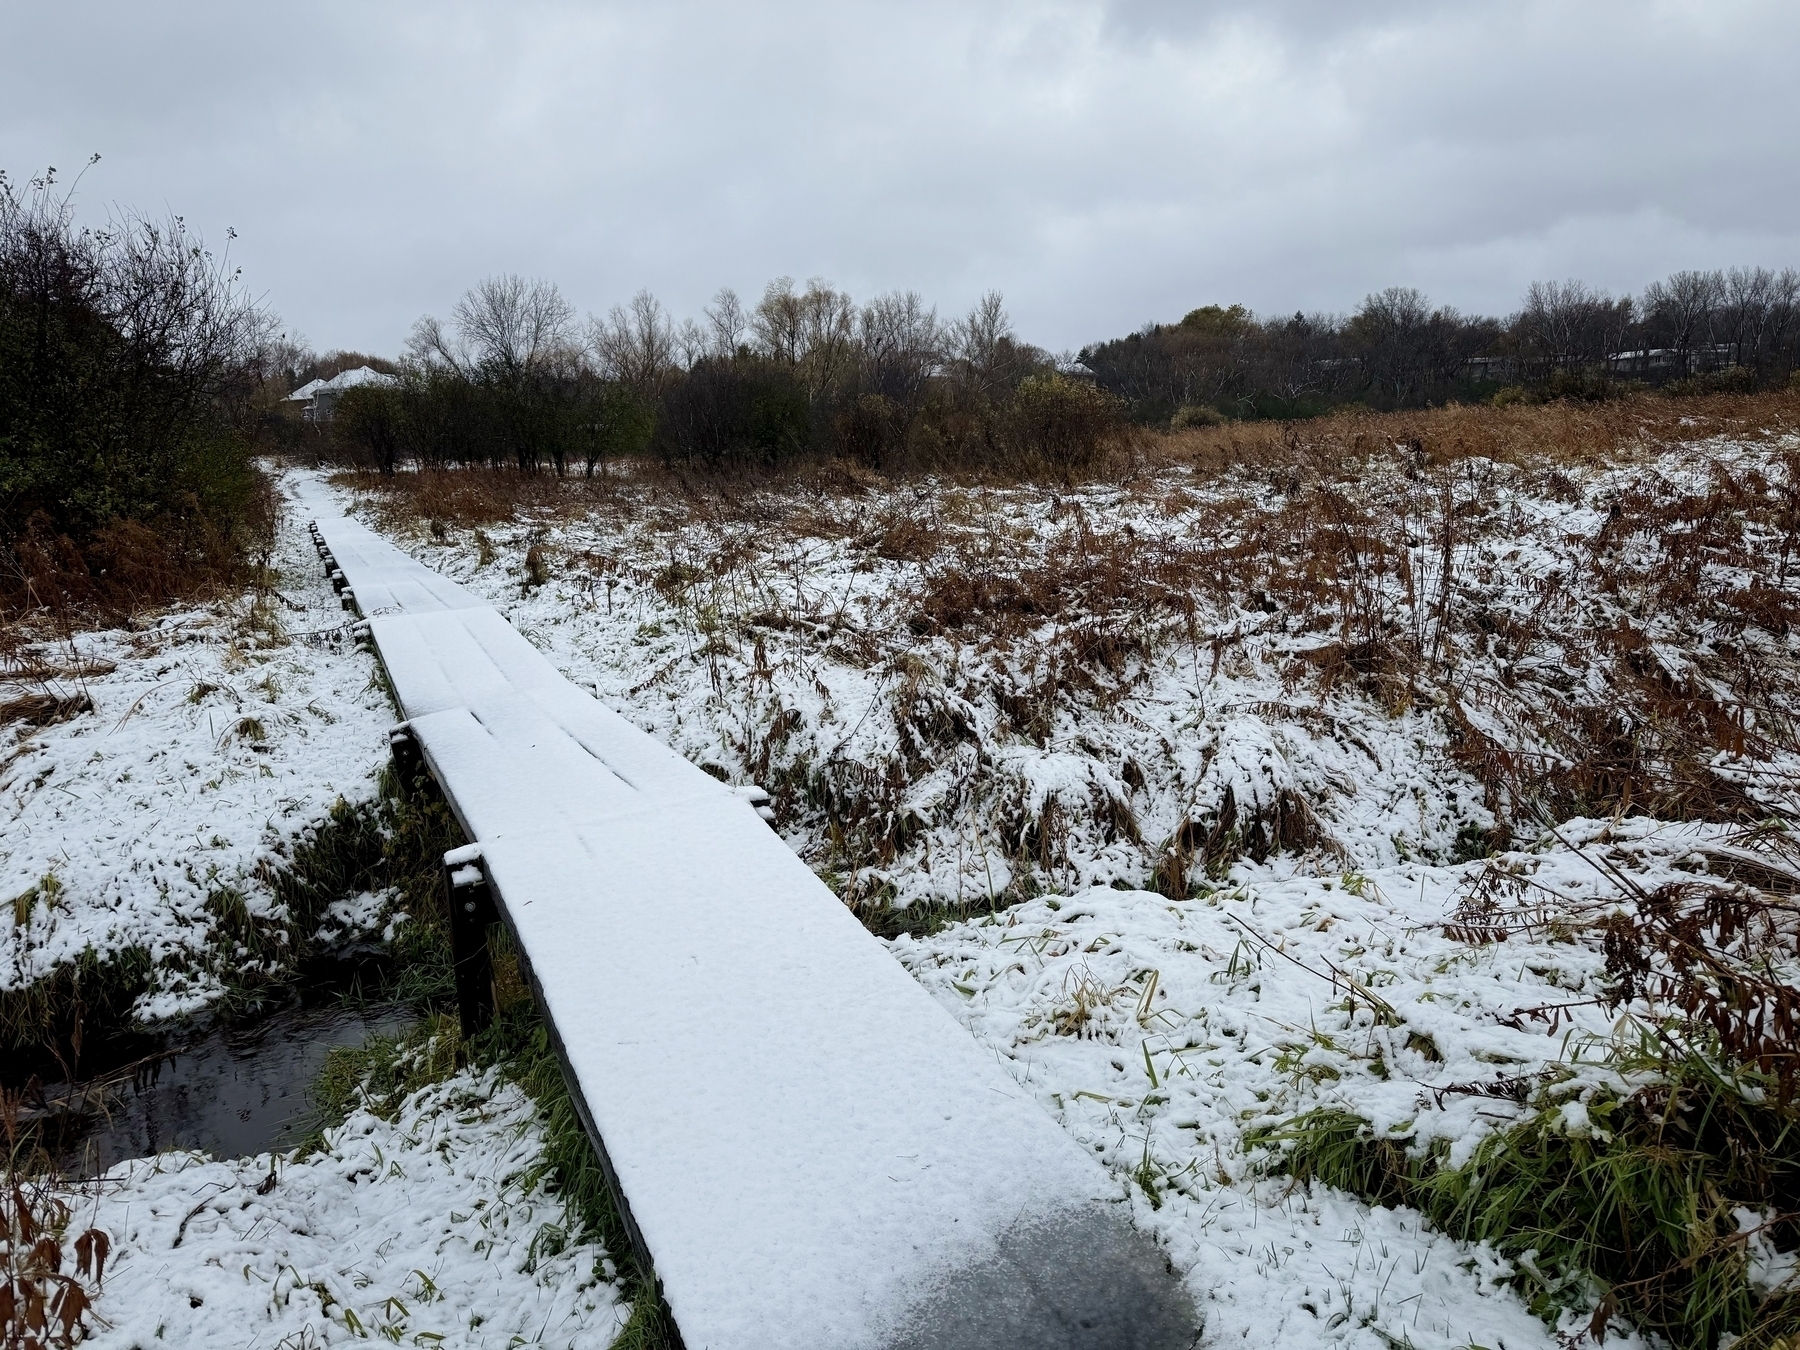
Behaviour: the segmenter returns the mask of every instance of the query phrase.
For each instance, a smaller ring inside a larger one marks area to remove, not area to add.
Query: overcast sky
[[[394,353],[421,313],[444,313],[473,280],[503,270],[555,280],[580,310],[601,310],[647,286],[679,314],[694,314],[722,284],[753,298],[771,276],[825,277],[857,295],[914,287],[949,315],[998,287],[1026,337],[1067,349],[1211,302],[1242,302],[1261,312],[1352,308],[1368,291],[1403,282],[1468,311],[1507,312],[1530,279],[1576,277],[1622,292],[1680,267],[1800,264],[1800,5],[1791,0],[1365,0],[1115,0],[1109,3],[756,3],[230,4],[0,0],[0,163],[15,179],[101,153],[77,200],[94,217],[116,205],[180,212],[218,243],[230,226],[247,280],[313,345]]]

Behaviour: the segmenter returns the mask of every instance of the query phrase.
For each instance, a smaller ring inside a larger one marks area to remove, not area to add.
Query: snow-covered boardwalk
[[[463,880],[476,868],[523,953],[581,1112],[689,1350],[1032,1347],[1187,1348],[1195,1338],[1194,1312],[1155,1244],[1128,1224],[1118,1184],[1027,1097],[760,819],[750,803],[568,682],[492,608],[340,514],[317,485],[295,484],[331,566],[366,620],[414,740],[475,845],[456,861]]]

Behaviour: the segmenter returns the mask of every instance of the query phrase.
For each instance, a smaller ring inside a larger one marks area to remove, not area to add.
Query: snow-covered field
[[[1510,1016],[1517,1010],[1591,999],[1603,963],[1597,950],[1539,933],[1474,947],[1446,936],[1442,923],[1484,870],[1408,864],[1324,878],[1279,866],[1242,868],[1230,883],[1197,900],[1173,901],[1155,893],[1098,888],[1025,902],[993,920],[954,925],[928,938],[895,941],[899,957],[1060,1121],[1125,1179],[1137,1220],[1162,1236],[1208,1314],[1209,1344],[1260,1343],[1523,1347],[1555,1342],[1512,1292],[1494,1285],[1506,1263],[1422,1228],[1418,1215],[1371,1208],[1335,1192],[1257,1178],[1264,1153],[1245,1147],[1246,1131],[1278,1125],[1316,1107],[1341,1107],[1397,1134],[1450,1141],[1450,1162],[1462,1163],[1486,1130],[1524,1113],[1515,1101],[1454,1088],[1566,1069],[1568,1110],[1579,1111],[1582,1087],[1619,1081],[1597,1061],[1611,1020],[1592,1005],[1566,1010],[1555,1025]],[[1580,821],[1562,831],[1572,844],[1599,845],[1644,881],[1660,880],[1716,830]],[[1494,860],[1577,911],[1611,889],[1603,875],[1566,847]]]
[[[1638,815],[1537,826],[1518,817],[1515,792],[1576,773],[1578,742],[1649,686],[1724,710],[1712,774],[1756,803],[1792,809],[1795,759],[1777,690],[1792,689],[1796,633],[1779,622],[1798,590],[1766,520],[1745,519],[1722,547],[1716,474],[1790,484],[1791,443],[1687,447],[1632,464],[1535,471],[1473,463],[1443,501],[1403,475],[1338,491],[1382,498],[1402,530],[1379,567],[1368,566],[1373,525],[1322,562],[1302,539],[1269,542],[1269,521],[1293,523],[1294,492],[1256,479],[1215,486],[1179,469],[1065,492],[866,482],[708,502],[635,481],[569,509],[483,526],[412,521],[367,494],[356,505],[417,556],[488,598],[573,678],[696,761],[774,792],[785,838],[853,904],[949,905],[952,920],[891,939],[892,951],[1052,1115],[1107,1164],[1138,1222],[1157,1234],[1207,1314],[1205,1345],[1553,1347],[1558,1340],[1506,1285],[1504,1260],[1426,1229],[1417,1215],[1265,1176],[1253,1132],[1333,1104],[1417,1140],[1445,1139],[1455,1159],[1523,1109],[1507,1087],[1553,1071],[1578,1129],[1583,1091],[1606,1084],[1611,1018],[1594,1003],[1604,960],[1586,927],[1617,893],[1600,862],[1651,885],[1704,872],[1730,843],[1730,827]],[[355,647],[297,637],[342,623],[290,520],[282,544],[285,643],[249,638],[234,610],[180,620],[199,640],[117,635],[79,639],[79,655],[119,663],[87,684],[100,711],[30,734],[8,769],[7,885],[59,876],[58,904],[8,932],[13,966],[31,971],[90,940],[172,952],[158,1010],[205,997],[206,889],[224,876],[254,895],[256,863],[339,793],[368,795],[390,715]],[[621,1316],[589,1250],[525,1271],[530,1229],[555,1207],[521,1183],[538,1143],[513,1089],[461,1081],[427,1091],[391,1126],[360,1116],[258,1198],[268,1159],[118,1170],[102,1187],[101,1211],[123,1250],[99,1307],[120,1346],[178,1326],[197,1345],[216,1305],[241,1344],[336,1343],[405,1315],[404,1331],[480,1343],[604,1344]],[[1694,751],[1659,722],[1642,773],[1679,779]],[[273,674],[261,738],[235,733]],[[1252,542],[1272,561],[1252,586],[1235,567]],[[1412,651],[1413,667],[1385,665],[1358,637]],[[176,1248],[173,1230],[214,1182],[221,1187]],[[505,1213],[515,1226],[493,1237],[472,1216]],[[1677,575],[1706,603],[1667,598]]]
[[[218,1161],[179,1153],[120,1165],[93,1187],[95,1197],[77,1205],[76,1221],[106,1229],[117,1245],[96,1310],[106,1323],[88,1343],[98,1347],[309,1347],[385,1338],[397,1344],[472,1347],[519,1345],[603,1347],[625,1320],[603,1251],[564,1239],[573,1221],[542,1181],[543,1135],[528,1097],[495,1075],[464,1072],[412,1096],[392,1122],[360,1109],[327,1136],[326,1148],[301,1162],[282,1156]]]
[[[1693,763],[1772,808],[1800,802],[1800,757],[1780,690],[1796,671],[1793,511],[1795,437],[1762,443],[1691,445],[1615,466],[1524,469],[1476,460],[1423,483],[1391,461],[1304,489],[1251,476],[1212,481],[1174,469],[1073,491],[918,484],[698,499],[636,482],[590,497],[584,515],[546,513],[481,530],[413,523],[403,545],[489,600],[572,676],[636,723],[722,775],[771,790],[788,840],[853,903],[1004,903],[1050,889],[1147,884],[1177,848],[1226,859],[1298,845],[1313,867],[1356,870],[1483,855],[1522,788],[1556,798],[1606,788],[1568,773],[1608,739],[1630,744],[1602,768],[1679,784]]]
[[[394,717],[371,655],[359,649],[299,521],[289,518],[278,533],[273,591],[158,617],[135,631],[86,632],[28,648],[9,675],[12,691],[88,699],[90,710],[44,727],[21,722],[0,731],[0,896],[14,902],[0,913],[0,991],[28,986],[90,947],[106,960],[134,948],[150,957],[150,984],[134,1011],[147,1021],[200,1011],[259,958],[221,939],[231,915],[220,896],[235,891],[252,916],[269,920],[274,900],[263,879],[303,829],[323,818],[335,799],[371,799]]]
[[[161,616],[139,630],[90,632],[25,650],[13,692],[88,699],[89,709],[53,724],[10,726],[1,788],[0,895],[30,897],[0,909],[0,988],[20,989],[90,947],[107,959],[133,947],[148,953],[150,986],[133,1011],[147,1021],[203,1011],[257,960],[227,936],[215,897],[228,888],[242,896],[253,916],[279,921],[265,876],[335,801],[372,798],[394,715],[371,655],[358,647],[297,514],[289,510],[278,531],[273,592]],[[543,1135],[529,1098],[495,1076],[462,1073],[409,1099],[392,1122],[360,1109],[312,1157],[215,1160],[178,1153],[121,1165],[74,1197],[77,1227],[99,1224],[114,1240],[93,1345],[315,1347],[379,1335],[416,1345],[605,1345],[625,1318],[604,1250],[563,1239],[576,1225],[544,1184]],[[388,916],[366,896],[343,898],[325,917],[344,931],[379,930]]]
[[[1785,623],[1733,617],[1776,592],[1778,615],[1795,600],[1769,515],[1721,509],[1721,483],[1791,483],[1793,438],[1684,448],[1628,463],[1531,470],[1465,463],[1447,489],[1394,468],[1334,485],[1351,513],[1380,501],[1400,539],[1384,544],[1377,510],[1345,534],[1344,552],[1390,550],[1364,577],[1268,530],[1292,513],[1292,488],[1163,472],[1150,481],[1067,490],[851,484],[813,496],[751,493],[726,505],[631,483],[575,512],[549,511],[476,530],[376,513],[414,554],[487,597],[573,677],[699,763],[774,791],[788,841],[855,904],[948,903],[976,916],[893,942],[895,954],[1116,1175],[1140,1222],[1160,1234],[1208,1314],[1207,1344],[1550,1346],[1556,1338],[1503,1283],[1506,1262],[1423,1229],[1419,1218],[1263,1177],[1246,1133],[1333,1105],[1463,1158],[1548,1075],[1579,1129],[1584,1092],[1619,1081],[1603,1060],[1616,1027],[1596,1002],[1604,958],[1584,933],[1619,893],[1600,862],[1648,887],[1705,871],[1731,830],[1641,816],[1493,828],[1535,782],[1549,800],[1577,772],[1583,737],[1672,681],[1752,731],[1710,758],[1715,777],[1774,809],[1795,802],[1791,736],[1770,687],[1792,687],[1796,643]],[[1639,737],[1644,781],[1678,780],[1692,746],[1665,729]],[[1253,540],[1271,564],[1260,588],[1204,574]],[[1356,663],[1362,634],[1412,650],[1412,671]],[[1481,779],[1470,742],[1522,769]]]

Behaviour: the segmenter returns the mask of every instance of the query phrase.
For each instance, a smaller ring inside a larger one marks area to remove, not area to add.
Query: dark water
[[[332,1048],[360,1045],[375,1036],[392,1034],[415,1021],[415,1015],[399,1006],[350,1007],[327,1005],[280,1010],[248,1027],[219,1027],[86,1082],[45,1084],[24,1113],[48,1152],[65,1172],[90,1176],[123,1160],[175,1149],[200,1149],[225,1158],[291,1147],[310,1129],[315,1114],[310,1092]]]

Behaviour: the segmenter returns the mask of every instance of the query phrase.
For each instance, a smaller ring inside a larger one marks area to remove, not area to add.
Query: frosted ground
[[[138,630],[75,634],[25,650],[13,669],[21,692],[88,701],[89,710],[49,726],[14,725],[0,778],[0,894],[29,897],[0,914],[0,988],[21,988],[90,948],[106,960],[137,952],[150,972],[134,1012],[146,1022],[203,1011],[280,956],[251,954],[217,897],[235,893],[259,921],[281,921],[267,878],[335,800],[372,798],[394,716],[372,656],[358,647],[300,520],[289,511],[277,537],[273,590],[160,617]],[[218,1160],[176,1153],[122,1165],[84,1190],[75,1214],[111,1233],[116,1247],[99,1306],[97,1345],[313,1345],[388,1333],[422,1345],[603,1344],[623,1321],[610,1265],[600,1247],[560,1241],[574,1221],[544,1184],[543,1137],[531,1103],[516,1086],[466,1071],[408,1101],[393,1121],[359,1109],[312,1156]],[[334,939],[377,936],[406,921],[383,896],[345,897],[326,917]]]
[[[1078,609],[1051,617],[1007,584],[1128,538],[1179,547],[1205,486],[1173,470],[1153,484],[1054,493],[854,484],[801,507],[773,502],[712,513],[661,487],[629,484],[585,515],[559,511],[484,527],[402,522],[363,499],[401,545],[493,602],[567,674],[699,763],[774,791],[787,840],[853,903],[937,905],[968,917],[890,939],[893,952],[1037,1100],[1110,1167],[1137,1220],[1160,1237],[1208,1316],[1205,1344],[1547,1346],[1557,1340],[1506,1285],[1503,1260],[1423,1229],[1417,1216],[1261,1176],[1251,1132],[1325,1103],[1451,1146],[1457,1158],[1521,1107],[1468,1086],[1526,1081],[1554,1066],[1575,1124],[1614,1025],[1594,1004],[1601,954],[1550,919],[1592,916],[1616,893],[1592,857],[1652,883],[1701,869],[1731,846],[1723,826],[1574,819],[1498,841],[1486,791],[1454,756],[1442,715],[1359,682],[1324,687],[1294,678],[1323,638],[1256,595],[1103,627]],[[227,878],[258,905],[257,870],[338,795],[369,795],[390,716],[365,654],[317,635],[342,623],[292,519],[282,529],[279,624],[243,605],[173,619],[156,633],[76,638],[71,657],[116,668],[85,677],[96,710],[20,736],[4,776],[6,884],[20,892],[56,874],[56,897],[7,931],[7,979],[29,978],[83,945],[149,947],[160,972],[146,1015],[193,1009],[217,993],[222,957],[208,927],[207,890]],[[337,1343],[389,1321],[464,1343],[604,1344],[620,1317],[597,1250],[576,1248],[532,1270],[531,1229],[567,1218],[528,1181],[538,1137],[514,1088],[465,1079],[426,1091],[391,1125],[360,1116],[258,1198],[270,1159],[127,1165],[100,1185],[99,1213],[122,1247],[99,1308],[117,1345],[231,1324],[246,1344]],[[1469,488],[1493,506],[1490,532],[1451,546],[1458,584],[1492,610],[1539,613],[1560,578],[1559,606],[1631,612],[1634,596],[1580,592],[1581,560],[1614,517],[1607,504],[1647,480],[1642,466],[1572,470],[1553,486],[1498,465]],[[1518,688],[1521,669],[1577,667],[1569,652],[1488,643],[1478,655],[1496,687]],[[1765,755],[1718,766],[1772,805],[1789,805],[1785,765]],[[1717,638],[1676,625],[1648,636],[1657,661],[1688,670]],[[1411,595],[1436,595],[1444,555],[1423,527],[1407,549]],[[1498,894],[1541,917],[1486,941],[1481,900]],[[1495,740],[1526,734],[1501,699],[1463,710]],[[1776,473],[1777,444],[1713,447],[1738,468]],[[1679,493],[1706,471],[1671,456],[1650,477]],[[972,599],[941,575],[987,556]],[[1239,857],[1209,873],[1195,859],[1228,835]],[[169,1228],[203,1199],[206,1207],[177,1247]],[[469,1227],[475,1214],[507,1216],[500,1239]],[[1394,621],[1429,622],[1430,606],[1413,602]],[[391,925],[373,897],[358,922]]]
[[[220,896],[235,892],[252,916],[267,920],[275,903],[265,880],[301,832],[341,798],[354,802],[372,797],[393,715],[370,656],[356,647],[344,613],[298,523],[289,518],[278,535],[273,589],[190,611],[163,614],[135,629],[74,634],[24,651],[11,673],[14,690],[88,701],[89,712],[46,727],[15,723],[0,744],[0,896],[28,896],[0,921],[0,990],[26,987],[90,947],[109,960],[133,951],[147,957],[150,981],[135,1010],[146,1021],[200,1011],[222,996],[229,978],[254,975],[257,959],[225,938]],[[382,927],[378,904],[343,913],[347,925]]]
[[[328,1135],[324,1149],[300,1162],[284,1156],[221,1160],[176,1153],[119,1165],[90,1188],[94,1198],[77,1206],[76,1219],[108,1230],[117,1249],[96,1311],[108,1322],[87,1344],[124,1350],[155,1345],[309,1347],[382,1337],[403,1344],[473,1347],[516,1345],[605,1345],[625,1320],[604,1252],[590,1244],[546,1242],[570,1224],[563,1207],[542,1183],[543,1136],[531,1102],[518,1087],[466,1071],[412,1096],[393,1122],[361,1109]]]

